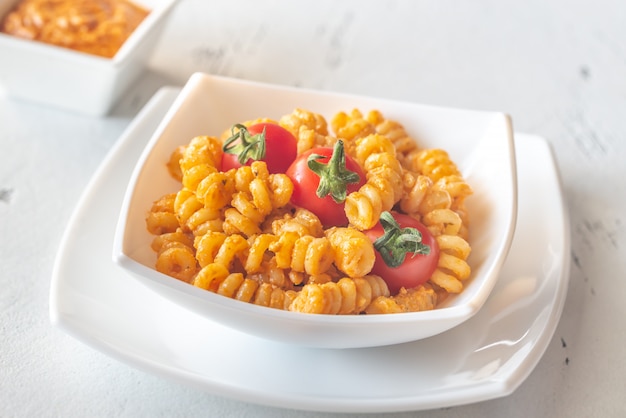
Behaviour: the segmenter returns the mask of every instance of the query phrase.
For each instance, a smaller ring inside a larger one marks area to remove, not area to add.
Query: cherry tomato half
[[[431,277],[438,264],[440,251],[437,241],[426,227],[421,223],[408,215],[392,212],[391,214],[393,218],[401,228],[408,228],[417,229],[421,234],[421,243],[429,247],[428,254],[424,254],[408,252],[404,254],[404,259],[400,255],[401,264],[396,267],[392,267],[387,264],[381,255],[380,251],[376,250],[375,253],[376,260],[371,273],[381,276],[387,284],[392,295],[396,295],[402,287],[408,289],[424,283]],[[380,221],[371,229],[364,232],[373,243],[386,233]]]
[[[225,142],[221,165],[222,172],[245,165],[249,165],[256,160],[266,161],[269,173],[284,173],[297,156],[297,140],[289,131],[279,125],[271,123],[257,123],[246,128],[242,125],[235,125],[233,137]]]
[[[328,165],[338,148],[337,144],[334,149],[329,147],[321,147],[312,149],[298,156],[285,173],[291,179],[294,186],[291,203],[315,213],[325,227],[338,226],[344,226],[348,224],[344,209],[344,201],[336,202],[330,194],[320,198],[317,193],[320,186],[320,175],[312,170],[309,166],[309,160],[312,155],[318,155],[317,162],[324,165]],[[339,168],[341,174],[337,175],[332,171],[330,177],[332,181],[348,173],[356,173],[357,177],[352,176],[357,182],[344,182],[344,200],[346,195],[358,190],[364,184],[366,179],[365,174],[359,164],[348,155],[343,154],[341,160],[345,159],[343,166]],[[343,143],[341,143],[341,153],[343,153]]]

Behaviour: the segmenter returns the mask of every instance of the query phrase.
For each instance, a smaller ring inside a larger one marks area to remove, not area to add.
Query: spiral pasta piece
[[[400,201],[400,207],[403,212],[419,220],[421,220],[423,214],[429,213],[436,209],[450,209],[452,200],[448,192],[444,190],[440,190],[434,186],[433,180],[424,175],[419,175],[415,173],[405,170],[403,178],[404,192]]]
[[[373,178],[380,177],[387,179],[391,183],[393,194],[393,201],[397,202],[400,198],[403,192],[402,177],[403,170],[395,155],[395,148],[389,139],[381,135],[370,135],[357,141],[355,152],[357,159],[361,162],[369,180]]]
[[[461,206],[464,199],[473,193],[471,186],[465,181],[461,175],[450,175],[439,178],[433,185],[435,189],[447,192],[454,203],[457,207]]]
[[[255,272],[248,274],[248,277],[258,281],[258,282],[269,283],[284,290],[293,290],[294,288],[293,284],[290,280],[288,270],[277,267],[275,258],[269,258],[271,255],[266,254],[263,260]]]
[[[219,173],[217,168],[220,162],[222,153],[220,141],[216,137],[204,136],[197,136],[192,139],[188,145],[176,148],[167,165],[171,174],[174,170],[174,162],[178,161],[180,171],[172,174],[180,177],[183,187],[179,190],[174,199],[173,211],[176,215],[180,226],[186,231],[190,231],[197,235],[202,235],[205,231],[217,228],[220,229],[222,224],[220,211],[227,199],[229,186],[232,182],[224,183],[224,173]]]
[[[210,231],[200,236],[196,236],[194,240],[193,245],[196,250],[196,257],[200,266],[203,267],[214,262],[218,252],[224,243],[227,236],[223,233],[218,231]]]
[[[214,137],[208,136],[198,136],[193,138],[185,148],[180,159],[180,166],[183,186],[190,190],[195,191],[197,186],[208,174],[218,171],[217,168],[221,163],[222,149],[222,145],[220,140]]]
[[[264,161],[255,161],[251,165],[238,168],[234,174],[234,184],[236,192],[232,196],[230,207],[225,210],[223,228],[226,233],[240,233],[249,236],[261,233],[261,224],[272,211],[288,204],[293,190],[293,185],[285,174],[270,174]],[[250,179],[247,183],[242,179]]]
[[[166,165],[168,171],[171,176],[178,181],[182,182],[182,176],[183,178],[182,170],[180,164],[184,154],[186,147],[185,145],[177,147],[170,155],[170,157]]]
[[[174,232],[161,234],[153,239],[151,247],[157,253],[156,270],[182,281],[189,282],[193,279],[197,271],[197,263],[193,246],[193,239],[188,235],[179,229]]]
[[[271,245],[279,239],[276,236],[271,234],[259,234],[248,239],[249,248],[244,267],[247,273],[259,273],[264,267],[266,253]]]
[[[375,261],[375,251],[372,243],[368,237],[363,233],[353,228],[347,227],[334,227],[327,230],[325,233],[330,243],[332,250],[335,264],[338,269],[350,277],[362,277],[370,273]]]
[[[296,108],[291,114],[285,115],[279,120],[279,125],[291,132],[297,141],[297,155],[316,147],[331,146],[336,142],[336,138],[329,136],[328,133],[327,123],[323,116],[313,112],[300,108]]]
[[[316,215],[305,209],[301,208],[297,208],[293,214],[289,213],[286,213],[282,216],[272,221],[271,226],[272,232],[276,235],[280,235],[287,232],[294,232],[301,236],[309,235],[316,237],[320,237],[324,236],[324,229],[322,223]]]
[[[202,202],[198,198],[196,194],[189,189],[183,188],[176,195],[174,202],[174,210],[180,226],[186,231],[191,232],[195,235],[202,235],[206,232],[212,230],[221,230],[223,221],[221,211],[215,208],[206,208]]]
[[[382,135],[376,134],[371,134],[357,139],[354,155],[361,165],[364,165],[366,158],[376,154],[389,154],[395,158],[395,148],[392,142],[387,138]]]
[[[450,158],[448,153],[444,150],[440,149],[424,149],[414,155],[413,159],[411,161],[411,167],[413,171],[423,174],[431,178],[435,182],[444,176],[455,175],[461,175],[461,174],[456,165]]]
[[[352,109],[349,113],[343,112],[337,112],[331,120],[331,126],[337,137],[345,141],[347,150],[351,149],[350,145],[358,139],[375,133],[375,128],[369,121],[364,118],[362,113],[357,109]]]
[[[322,135],[328,135],[328,126],[325,118],[321,115],[305,109],[300,108],[296,108],[290,113],[280,118],[279,123],[280,125],[291,132],[295,136],[297,133],[303,126]]]
[[[295,272],[306,273],[309,275],[319,275],[326,272],[330,267],[334,260],[333,253],[330,241],[325,237],[316,237],[309,235],[300,236],[297,232],[287,231],[279,235],[276,240],[269,245],[269,249],[275,254],[275,260],[277,268],[290,269]],[[302,276],[298,276],[295,284],[301,284]]]
[[[195,189],[195,193],[198,199],[203,205],[206,208],[213,211],[219,211],[231,202],[232,197],[236,190],[235,177],[233,171],[225,172],[220,172],[216,171],[207,174],[197,185]]]
[[[290,311],[306,313],[327,314],[358,314],[365,311],[371,302],[379,296],[389,296],[389,291],[383,279],[374,275],[353,278],[345,277],[335,282],[329,282],[321,284],[313,283],[305,285],[295,298],[289,307]]]
[[[469,243],[464,239],[457,235],[441,235],[436,237],[440,250],[440,256],[437,267],[429,281],[450,293],[460,293],[464,287],[463,282],[471,275],[471,268],[467,262],[471,249]]]
[[[462,219],[457,213],[449,209],[434,209],[422,216],[422,222],[435,237],[443,234],[450,235],[459,235],[462,225]]]
[[[196,249],[196,257],[201,267],[211,264],[220,264],[229,269],[233,268],[235,261],[239,261],[240,266],[245,264],[245,260],[249,246],[247,240],[242,236],[238,234],[227,235],[221,232],[212,231],[194,239],[194,246]]]
[[[370,122],[374,127],[376,132],[388,138],[394,145],[398,159],[403,166],[405,165],[405,161],[410,158],[411,155],[419,150],[417,142],[408,134],[403,125],[396,121],[385,118],[379,110],[372,110],[367,115],[366,120]]]
[[[465,199],[473,193],[472,189],[462,176],[457,167],[445,151],[438,149],[421,150],[413,157],[411,169],[416,171],[406,170],[403,178],[405,190],[401,203],[401,208],[406,212],[417,218],[422,217],[431,212],[438,209],[450,209],[458,215],[460,222],[458,229],[455,233],[467,238],[468,234],[467,226],[469,221],[465,205]],[[454,222],[459,222],[455,218]]]
[[[146,225],[148,232],[154,235],[160,235],[164,233],[177,231],[179,224],[178,219],[176,216],[174,206],[176,195],[174,192],[163,196],[154,202],[147,215],[146,216]]]
[[[230,273],[226,267],[218,263],[214,263],[206,266],[201,269],[193,281],[193,285],[200,288],[237,300],[262,306],[285,310],[291,305],[296,296],[295,292],[291,290],[284,290],[269,283],[262,282],[246,277],[241,273]]]
[[[293,232],[288,232],[278,236],[267,233],[258,234],[245,239],[242,235],[236,234],[229,235],[219,232],[210,232],[195,239],[196,257],[201,267],[211,264],[223,264],[230,272],[239,265],[248,275],[257,277],[261,281],[266,281],[276,285],[286,285],[286,271],[304,273],[308,276],[320,277],[328,271],[334,260],[328,239],[324,237],[300,236]],[[293,276],[298,277],[296,285],[304,282],[306,276]]]
[[[472,194],[472,189],[469,185],[463,178],[455,163],[450,158],[446,151],[439,149],[427,149],[419,152],[415,155],[412,161],[412,166],[415,171],[427,176],[433,180],[435,189],[447,192],[450,196],[452,200],[452,209],[463,208],[463,203],[465,198]]]
[[[345,212],[350,224],[361,230],[371,229],[378,222],[381,212],[390,210],[401,198],[403,190],[402,168],[395,156],[395,149],[392,143],[385,137],[377,134],[373,134],[357,140],[355,150],[355,157],[360,162],[366,173],[367,181],[359,190],[348,195],[345,202]]]
[[[465,205],[465,199],[473,193],[471,186],[459,175],[448,175],[450,176],[445,176],[436,181],[433,187],[433,193],[446,194],[450,200],[449,208],[460,216],[462,223],[459,234],[466,238],[469,234],[468,230],[469,218]]]
[[[430,310],[434,309],[438,302],[438,295],[431,285],[427,283],[410,289],[401,288],[400,292],[394,296],[380,296],[373,300],[364,312],[370,314],[380,314],[410,312],[416,312]]]

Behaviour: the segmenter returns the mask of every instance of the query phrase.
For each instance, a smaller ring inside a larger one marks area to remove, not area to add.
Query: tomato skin
[[[408,227],[418,229],[422,235],[422,243],[430,247],[430,253],[427,255],[418,254],[414,255],[408,254],[406,255],[403,263],[397,267],[391,267],[387,265],[378,251],[375,251],[376,260],[371,274],[380,275],[387,284],[391,294],[395,296],[402,287],[408,289],[427,282],[432,275],[438,264],[440,251],[436,239],[424,225],[415,219],[407,215],[395,212],[391,213],[402,229]],[[371,229],[364,232],[372,242],[376,241],[384,232],[382,225],[379,222]]]
[[[265,128],[265,137],[266,145],[265,157],[260,160],[266,162],[269,173],[284,173],[295,159],[297,154],[297,140],[288,130],[277,124],[264,122],[251,125],[247,129],[250,135],[254,135],[261,134]],[[222,156],[221,165],[221,171],[226,171],[243,166],[238,160],[238,155],[224,152]],[[250,165],[254,160],[250,157],[244,165]]]
[[[344,226],[348,224],[348,220],[345,214],[344,207],[345,203],[336,203],[329,194],[321,199],[316,193],[320,182],[320,177],[309,168],[307,163],[308,157],[312,154],[317,154],[324,157],[317,161],[324,163],[328,163],[333,153],[333,148],[327,147],[318,147],[310,150],[298,156],[285,173],[292,181],[294,188],[291,199],[291,203],[297,206],[308,210],[315,214],[326,228],[333,226]],[[346,155],[346,168],[358,174],[360,179],[358,183],[352,183],[347,185],[347,194],[357,191],[366,181],[365,173],[358,163],[348,155]]]

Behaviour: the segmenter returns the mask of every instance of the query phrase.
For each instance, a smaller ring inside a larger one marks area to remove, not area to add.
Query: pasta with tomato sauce
[[[225,128],[219,136],[198,136],[173,151],[164,168],[180,183],[180,190],[155,200],[146,217],[147,230],[154,236],[153,248],[157,255],[156,268],[163,273],[209,291],[242,301],[289,311],[323,314],[377,314],[411,312],[435,309],[448,295],[462,292],[471,270],[467,260],[471,251],[469,240],[469,216],[464,203],[473,191],[445,150],[421,148],[399,122],[387,119],[376,109],[364,115],[357,109],[337,113],[328,123],[323,116],[306,109],[299,108],[275,120],[263,117]],[[255,124],[277,124],[282,143],[291,142],[297,153],[291,167],[304,158],[297,171],[276,172],[275,161],[264,159],[265,133]],[[228,169],[221,163],[226,153],[231,154]],[[359,167],[358,173],[347,167]]]

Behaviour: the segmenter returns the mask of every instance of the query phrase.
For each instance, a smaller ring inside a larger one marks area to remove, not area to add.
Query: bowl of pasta
[[[511,119],[504,113],[455,109],[374,98],[285,87],[196,73],[189,78],[137,161],[122,204],[113,247],[113,260],[134,278],[177,305],[238,331],[281,342],[319,348],[348,348],[381,346],[418,340],[442,333],[468,320],[480,310],[494,286],[512,240],[517,212],[517,184]]]
[[[47,0],[0,0],[0,54],[2,61],[0,68],[0,91],[4,91],[7,96],[92,116],[103,116],[109,112],[144,71],[153,50],[165,25],[166,19],[178,0],[57,0],[52,2]]]

